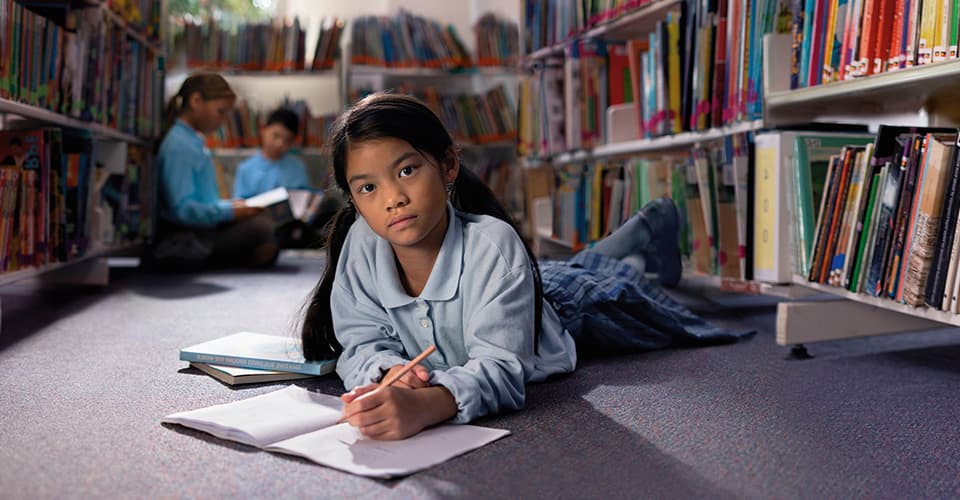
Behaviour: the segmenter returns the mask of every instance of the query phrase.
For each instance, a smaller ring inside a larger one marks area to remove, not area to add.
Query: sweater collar
[[[448,227],[437,258],[424,289],[418,297],[411,297],[404,289],[400,279],[393,249],[387,241],[381,238],[377,238],[376,257],[376,270],[383,273],[380,282],[382,286],[381,295],[384,306],[388,308],[402,307],[418,299],[430,301],[444,301],[452,299],[458,291],[463,261],[463,225],[452,205],[448,204]]]

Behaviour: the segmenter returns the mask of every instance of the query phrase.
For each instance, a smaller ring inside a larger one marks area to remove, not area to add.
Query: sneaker
[[[656,269],[660,284],[666,287],[674,287],[680,282],[682,271],[682,265],[679,246],[679,235],[680,217],[679,210],[671,199],[667,197],[661,197],[649,203],[641,209],[638,214],[646,224],[650,232],[651,241],[648,252],[652,262],[651,270]]]

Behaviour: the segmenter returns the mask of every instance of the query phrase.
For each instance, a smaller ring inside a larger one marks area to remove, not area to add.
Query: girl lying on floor
[[[337,370],[349,392],[343,395],[346,420],[367,436],[379,439],[402,439],[441,421],[466,422],[504,410],[522,409],[526,384],[574,370],[579,352],[604,353],[650,350],[672,346],[733,342],[741,335],[712,326],[676,303],[643,277],[648,262],[656,266],[661,284],[673,287],[680,278],[677,207],[667,198],[651,202],[608,237],[564,262],[538,262],[492,193],[471,171],[461,167],[451,136],[433,112],[413,97],[376,93],[365,98],[339,117],[330,133],[336,182],[349,201],[333,220],[327,245],[327,267],[308,305],[302,328],[303,351],[308,360],[339,356]],[[430,345],[438,350],[388,388],[377,384]]]

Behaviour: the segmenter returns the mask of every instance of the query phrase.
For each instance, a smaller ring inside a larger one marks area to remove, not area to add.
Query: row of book
[[[475,25],[477,65],[482,66],[505,66],[512,67],[519,65],[519,29],[517,23],[500,18],[490,12],[480,17]]]
[[[500,85],[493,87],[481,94],[449,93],[430,86],[417,85],[409,83],[400,83],[393,91],[414,95],[423,101],[441,120],[456,141],[461,144],[485,144],[503,142],[514,142],[517,138],[516,111],[504,87]],[[351,102],[376,91],[371,88],[356,88],[351,91]]]
[[[351,63],[359,65],[370,65],[392,67],[422,67],[442,69],[453,69],[472,66],[473,62],[468,51],[452,25],[444,26],[439,22],[402,10],[395,16],[363,16],[354,20],[351,37]]]
[[[553,202],[553,236],[577,249],[599,240],[613,231],[644,205],[656,198],[666,196],[674,200],[684,217],[681,247],[695,272],[740,280],[752,280],[751,253],[751,134],[735,134],[720,141],[694,146],[688,153],[658,155],[567,165],[557,168]]]
[[[815,0],[795,0],[792,4],[792,29],[793,37],[791,79],[791,88],[801,88],[880,73],[957,58],[958,30],[960,23],[960,4],[955,0]]]
[[[957,265],[960,261],[960,240],[957,236],[956,225],[960,208],[960,166],[957,161],[960,130],[947,128],[916,128],[881,126],[874,141],[865,145],[846,145],[829,159],[807,277],[811,281],[824,283],[915,306],[926,306],[958,313],[958,297]]]
[[[0,97],[39,107],[143,137],[152,137],[158,130],[160,96],[163,89],[159,61],[152,50],[130,36],[121,24],[99,7],[89,7],[69,10],[65,16],[66,29],[29,10],[13,0],[0,0],[0,91]]]
[[[520,130],[522,155],[536,157],[549,157],[566,151],[593,147],[614,140],[606,124],[609,107],[632,102],[635,125],[630,131],[617,130],[617,141],[674,134],[686,131],[700,131],[740,121],[758,119],[762,114],[762,38],[764,34],[788,30],[788,17],[777,16],[782,4],[776,0],[699,2],[691,0],[680,2],[677,10],[668,13],[647,36],[622,43],[577,39],[568,44],[563,57],[547,57],[521,85]]]
[[[558,44],[588,29],[614,20],[656,0],[525,0],[523,7],[524,37],[525,54]]]
[[[84,254],[94,242],[106,244],[146,237],[152,232],[150,186],[154,185],[151,178],[148,152],[142,148],[130,145],[123,165],[114,165],[97,154],[95,141],[87,133],[70,129],[44,128],[30,130],[0,131],[0,271],[9,271],[66,261]]]
[[[174,56],[184,55],[187,68],[211,68],[226,70],[286,72],[295,71],[316,71],[332,69],[339,58],[339,48],[340,38],[345,28],[344,20],[337,18],[325,19],[321,22],[310,65],[306,60],[306,28],[296,16],[291,23],[230,23],[211,18],[200,23],[182,22],[174,25],[172,35]]]
[[[207,146],[212,148],[223,147],[229,148],[248,147],[258,147],[260,143],[260,131],[272,109],[260,109],[251,105],[247,101],[240,99],[221,127],[216,131],[207,136]],[[284,100],[278,106],[286,107],[295,112],[299,118],[299,132],[292,145],[300,147],[323,147],[326,142],[327,133],[336,116],[332,115],[315,115],[311,114],[309,107],[303,99],[294,101]]]

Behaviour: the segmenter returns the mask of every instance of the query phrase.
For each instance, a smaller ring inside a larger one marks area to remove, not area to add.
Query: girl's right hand
[[[261,207],[248,206],[244,200],[234,200],[232,204],[234,220],[240,220],[250,218],[259,214],[265,209]]]

